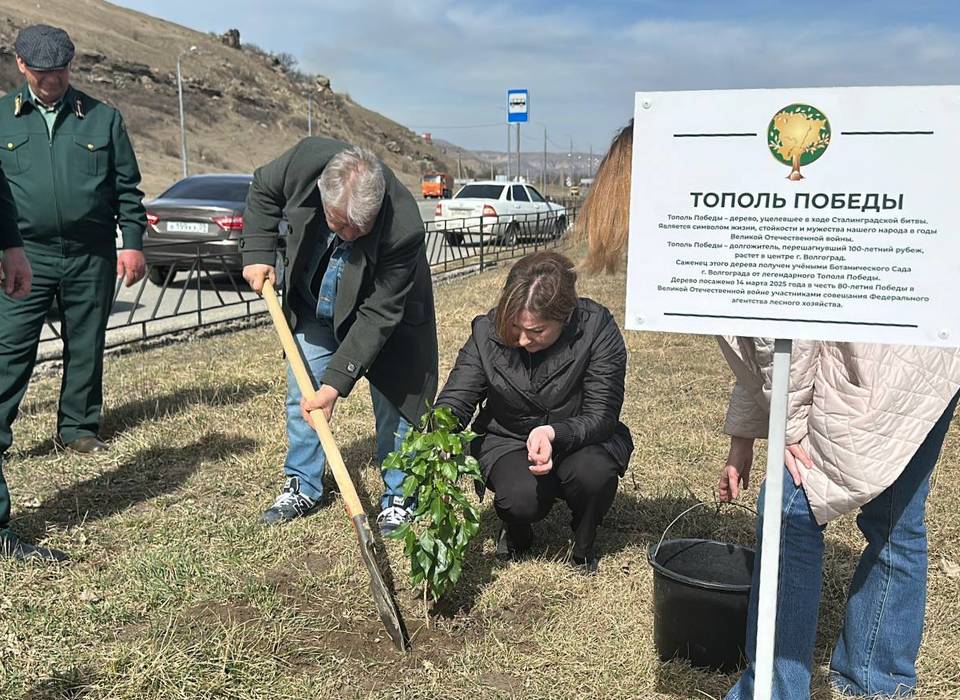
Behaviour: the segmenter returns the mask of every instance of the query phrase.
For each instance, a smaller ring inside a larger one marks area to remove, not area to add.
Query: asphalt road
[[[434,216],[437,200],[423,200],[418,202],[421,215],[424,222],[429,222],[434,220]]]
[[[198,325],[245,317],[265,310],[265,303],[246,286],[238,271],[226,274],[220,265],[207,263],[208,268],[181,271],[164,289],[146,279],[130,288],[120,288],[117,293],[113,311],[108,322],[107,345],[164,332],[190,329]],[[476,256],[476,251],[470,247],[449,247],[439,236],[428,236],[428,257],[439,273],[444,271],[443,263],[447,262],[452,268],[458,266],[457,260]],[[52,310],[42,336],[39,359],[51,358],[60,352],[59,329],[55,310]],[[435,201],[421,201],[419,207],[425,222],[433,220]]]

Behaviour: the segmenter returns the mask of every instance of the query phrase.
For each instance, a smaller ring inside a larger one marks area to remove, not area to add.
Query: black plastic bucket
[[[702,539],[663,540],[650,548],[648,557],[654,572],[654,635],[656,647],[661,660],[686,659],[694,666],[710,668],[728,673],[742,668],[744,659],[747,608],[754,562],[754,550],[737,545]]]

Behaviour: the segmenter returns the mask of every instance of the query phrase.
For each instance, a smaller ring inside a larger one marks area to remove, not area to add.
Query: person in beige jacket
[[[821,584],[824,528],[829,521],[858,509],[857,523],[868,542],[852,578],[843,628],[831,659],[831,681],[847,695],[892,696],[911,694],[916,682],[915,664],[923,628],[926,589],[927,545],[924,517],[930,478],[956,406],[960,377],[960,350],[883,345],[799,341],[794,343],[791,372],[782,510],[781,555],[773,697],[782,700],[810,697],[810,680]],[[732,500],[748,485],[754,440],[767,434],[773,340],[723,337],[720,348],[737,377],[724,426],[732,441],[719,483],[721,500]],[[618,133],[597,172],[591,192],[578,217],[578,231],[589,247],[585,269],[611,273],[620,269],[627,241],[633,128],[631,122]],[[726,700],[752,699],[757,612],[755,595],[750,597],[747,648],[750,664]],[[758,590],[759,565],[754,573],[754,594]],[[762,529],[762,513],[757,524],[758,543]]]
[[[867,540],[850,587],[844,624],[830,661],[831,681],[843,694],[888,697],[908,695],[916,685],[916,661],[923,629],[928,549],[924,519],[929,482],[956,405],[960,379],[960,350],[890,345],[795,341],[791,364],[782,507],[781,555],[773,697],[783,700],[809,697],[824,551],[823,534],[827,522],[858,509],[857,524]],[[720,338],[721,349],[737,380],[728,407],[724,431],[731,436],[730,450],[719,483],[720,501],[732,500],[748,485],[755,438],[766,438],[772,373],[773,339]],[[748,612],[747,669],[726,698],[733,700],[753,698],[755,636],[757,615],[756,596],[751,594]],[[758,551],[761,538],[763,495],[761,488],[757,529]],[[753,593],[759,590],[759,567],[755,567]]]

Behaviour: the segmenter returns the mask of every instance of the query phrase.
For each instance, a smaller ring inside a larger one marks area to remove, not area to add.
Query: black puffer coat
[[[496,336],[492,312],[474,319],[471,336],[463,347],[435,405],[449,407],[466,427],[479,407],[472,429],[482,435],[474,442],[474,452],[486,477],[498,459],[512,451],[525,448],[527,437],[534,428],[548,424],[553,426],[556,435],[553,445],[556,460],[586,445],[598,444],[605,448],[624,472],[634,447],[629,430],[619,419],[624,396],[624,382],[627,354],[622,336],[612,315],[604,306],[582,297],[556,343],[539,353],[538,366],[531,379],[527,351],[506,345]]]

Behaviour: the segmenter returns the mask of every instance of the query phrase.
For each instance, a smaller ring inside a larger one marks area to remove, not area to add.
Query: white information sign
[[[631,329],[660,331],[945,346],[960,346],[960,180],[956,161],[960,148],[960,86],[937,86],[637,93],[635,109],[626,327]]]

